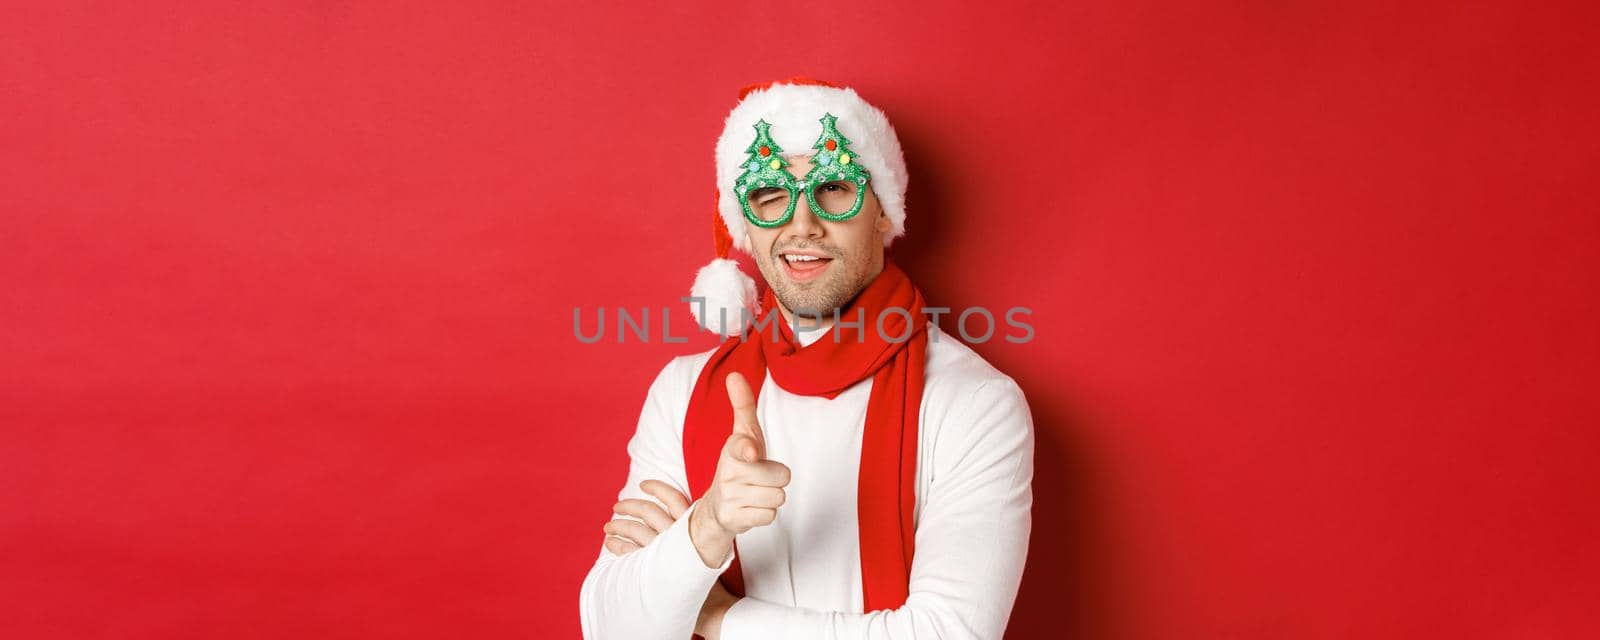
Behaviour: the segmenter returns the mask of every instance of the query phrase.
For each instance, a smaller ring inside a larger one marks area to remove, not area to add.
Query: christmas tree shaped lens
[[[735,180],[735,192],[748,221],[760,227],[770,228],[784,225],[791,219],[798,196],[795,181],[786,169],[789,163],[781,157],[782,148],[772,140],[769,129],[771,125],[763,120],[755,124],[756,138],[745,150],[744,172]]]
[[[812,167],[803,180],[804,184],[816,186],[805,193],[813,214],[828,220],[841,221],[858,214],[871,176],[861,166],[848,146],[852,143],[838,131],[835,116],[826,113],[820,120],[823,125],[822,133],[812,147],[816,152],[812,157]]]

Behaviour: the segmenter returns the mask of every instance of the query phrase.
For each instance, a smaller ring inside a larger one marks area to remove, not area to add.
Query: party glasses
[[[735,191],[748,222],[763,228],[774,228],[786,224],[792,219],[795,206],[802,194],[814,215],[829,221],[845,221],[859,213],[871,175],[862,167],[848,148],[850,141],[838,132],[834,115],[826,114],[820,120],[824,130],[812,148],[817,151],[811,156],[812,167],[803,178],[795,179],[786,169],[790,163],[781,157],[782,149],[771,139],[769,122],[759,121],[755,124],[756,137],[746,150],[745,171],[735,180]]]

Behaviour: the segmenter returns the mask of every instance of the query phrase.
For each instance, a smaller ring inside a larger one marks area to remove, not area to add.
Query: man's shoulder
[[[668,360],[658,373],[651,387],[651,393],[687,396],[692,390],[694,384],[706,364],[718,348],[714,347],[701,352],[675,356]]]
[[[984,459],[967,457],[971,451],[980,450],[1000,455],[1031,455],[1032,417],[1025,396],[1016,381],[992,365],[965,343],[941,331],[936,340],[930,335],[924,386],[922,422],[923,436],[935,467],[950,469],[963,460]]]
[[[1013,379],[996,368],[965,343],[933,326],[928,344],[924,386],[926,394],[953,397],[969,397],[985,389],[1002,389],[1019,387]]]
[[[688,403],[698,376],[715,349],[707,351],[672,357],[658,372],[645,394],[643,415],[654,419],[640,420],[640,434],[648,430],[663,437],[670,432],[674,438],[680,438],[684,419],[687,413]]]

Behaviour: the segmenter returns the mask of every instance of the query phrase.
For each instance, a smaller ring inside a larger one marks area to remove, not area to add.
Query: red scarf
[[[683,433],[683,450],[691,499],[697,499],[712,483],[720,453],[732,430],[733,414],[724,383],[728,373],[739,371],[757,396],[768,371],[780,387],[793,394],[831,398],[864,379],[874,379],[865,419],[858,480],[858,520],[864,611],[899,608],[907,600],[914,541],[913,516],[920,404],[923,391],[927,338],[923,296],[903,271],[887,260],[881,273],[838,316],[845,322],[863,321],[860,343],[854,327],[827,334],[801,349],[781,315],[745,338],[731,337],[715,351],[696,382],[687,411]],[[720,580],[734,596],[744,596],[744,584],[735,544],[735,559]],[[762,297],[761,319],[776,306],[770,288]],[[886,309],[905,309],[886,313],[879,331],[878,315]]]

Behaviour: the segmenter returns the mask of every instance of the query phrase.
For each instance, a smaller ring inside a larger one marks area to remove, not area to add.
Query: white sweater
[[[725,640],[782,638],[823,639],[1001,638],[1023,573],[1031,524],[1033,425],[1024,397],[1017,384],[951,336],[931,326],[920,420],[915,508],[915,548],[907,603],[898,609],[864,614],[857,519],[857,483],[864,418],[873,380],[866,379],[831,399],[788,394],[768,374],[756,401],[769,458],[787,464],[792,472],[786,499],[775,522],[736,537],[747,594],[729,610],[721,628]],[[688,640],[709,589],[732,560],[731,552],[719,568],[706,567],[689,538],[687,524],[698,502],[647,546],[619,558],[603,548],[580,588],[580,615],[584,636],[593,640]],[[630,471],[618,498],[652,499],[637,487],[644,479],[658,479],[685,491],[686,477],[681,438],[690,393],[711,351],[670,360],[650,386],[635,435],[629,443]],[[829,335],[824,331],[799,333],[803,345]],[[851,329],[841,339],[855,339]]]

